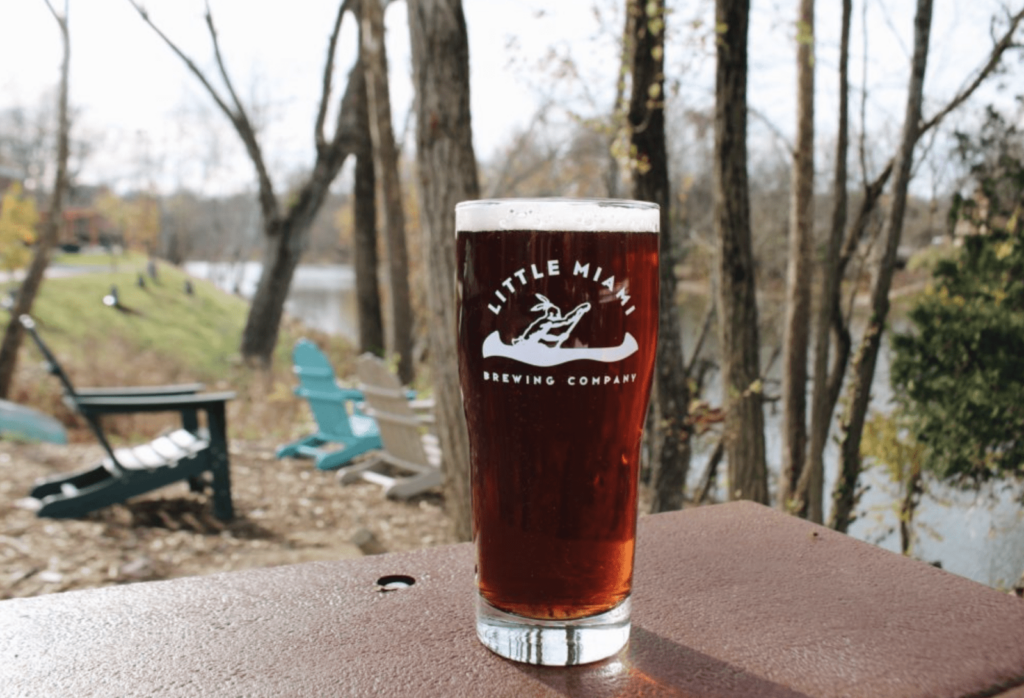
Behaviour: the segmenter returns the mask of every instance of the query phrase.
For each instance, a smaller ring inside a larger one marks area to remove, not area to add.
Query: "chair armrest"
[[[294,390],[296,396],[306,399],[312,399],[330,401],[340,400],[347,401],[362,401],[364,397],[363,393],[359,390],[344,388],[340,388],[328,391],[312,390],[303,387],[299,387]]]
[[[125,396],[80,398],[74,402],[82,413],[91,415],[144,412],[179,411],[201,409],[209,409],[219,406],[236,397],[236,393],[229,391],[213,393],[185,394],[158,396]]]
[[[163,396],[200,393],[205,387],[203,383],[182,384],[155,386],[109,387],[98,387],[76,388],[75,393],[80,398]]]

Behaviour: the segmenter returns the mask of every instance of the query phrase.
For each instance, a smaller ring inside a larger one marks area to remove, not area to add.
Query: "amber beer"
[[[460,376],[469,431],[478,583],[478,634],[491,649],[517,660],[549,664],[584,663],[615,653],[628,638],[630,593],[635,542],[639,447],[650,392],[657,333],[658,269],[658,207],[634,201],[542,200],[469,201],[457,207],[458,317]],[[610,619],[612,630],[602,635],[602,623]]]

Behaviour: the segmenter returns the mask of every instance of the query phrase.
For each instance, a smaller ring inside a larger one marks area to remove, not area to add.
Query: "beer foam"
[[[659,232],[660,214],[658,204],[628,200],[604,199],[576,199],[543,198],[539,199],[498,199],[466,201],[456,205],[456,232],[480,232],[506,230],[568,232],[638,232],[655,233]]]

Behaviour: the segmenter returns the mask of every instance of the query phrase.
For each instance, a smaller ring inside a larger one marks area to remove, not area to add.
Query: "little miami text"
[[[530,264],[529,269],[521,268],[504,280],[494,292],[497,303],[490,303],[487,307],[493,314],[498,315],[506,301],[519,290],[526,287],[529,279],[536,280],[561,275],[559,260],[551,259],[539,268],[537,264]],[[635,306],[629,305],[630,297],[626,292],[628,281],[621,283],[616,291],[616,280],[614,275],[602,276],[604,271],[601,266],[596,266],[592,272],[590,263],[585,264],[575,261],[572,275],[591,280],[614,293],[614,297],[619,300],[622,307],[626,309],[624,314],[629,315],[635,311]]]

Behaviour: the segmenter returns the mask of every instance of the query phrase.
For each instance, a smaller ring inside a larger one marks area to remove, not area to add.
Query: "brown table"
[[[473,630],[473,548],[467,544],[335,562],[322,562],[0,601],[0,696],[511,696],[710,696],[715,697],[886,696],[1024,698],[1024,601],[756,504],[734,503],[642,518],[638,542],[632,640],[617,657],[589,666],[564,669],[522,666],[492,655],[477,642]],[[384,593],[376,582],[389,574],[414,577],[412,587]]]

